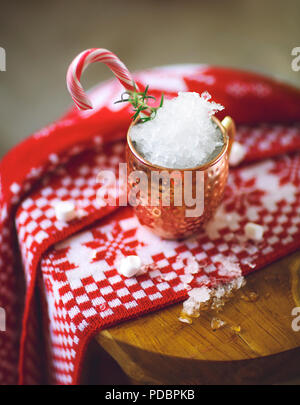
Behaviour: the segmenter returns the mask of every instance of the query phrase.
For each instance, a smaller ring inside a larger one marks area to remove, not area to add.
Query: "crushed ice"
[[[221,131],[211,119],[211,115],[225,108],[219,104],[209,100],[212,98],[209,93],[205,92],[200,95],[195,92],[179,92],[177,97],[170,100],[165,100],[163,107],[159,109],[156,116],[153,120],[133,126],[130,133],[131,138],[137,149],[143,156],[147,160],[154,164],[170,168],[189,168],[204,164],[213,159],[220,151],[223,145],[223,141]]]
[[[219,264],[218,267],[218,275],[225,279],[227,278],[228,282],[223,283],[215,287],[210,287],[203,285],[188,289],[189,298],[183,303],[183,307],[179,319],[182,322],[191,323],[191,318],[198,317],[202,308],[209,305],[211,309],[219,310],[225,303],[228,298],[232,295],[234,291],[240,289],[245,283],[241,268],[235,256],[224,257],[224,256],[220,254],[214,256],[214,262]],[[195,257],[189,256],[187,259],[187,263],[184,267],[184,275],[180,276],[181,280],[185,286],[188,285],[189,287],[200,267]],[[178,260],[184,263],[179,254]]]

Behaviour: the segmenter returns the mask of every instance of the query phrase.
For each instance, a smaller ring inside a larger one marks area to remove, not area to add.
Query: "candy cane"
[[[107,65],[125,88],[126,90],[133,91],[137,90],[137,87],[130,73],[122,61],[113,53],[103,48],[92,48],[82,52],[73,60],[68,69],[67,76],[67,86],[73,100],[79,109],[83,110],[92,109],[92,105],[80,82],[81,75],[87,67],[89,65],[95,62],[101,62]]]

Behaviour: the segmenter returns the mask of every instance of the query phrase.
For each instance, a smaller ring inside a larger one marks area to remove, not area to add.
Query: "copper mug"
[[[138,121],[133,122],[128,129],[126,154],[127,166],[128,192],[129,203],[134,206],[135,211],[140,223],[156,234],[167,239],[183,238],[195,233],[210,219],[221,202],[228,177],[229,162],[229,156],[235,133],[235,125],[233,120],[227,116],[220,122],[214,115],[212,119],[219,128],[222,134],[224,143],[222,148],[216,157],[207,163],[199,166],[187,169],[170,169],[153,164],[143,158],[136,149],[130,137],[131,126],[136,125]],[[190,196],[196,196],[196,198],[190,197],[196,202],[201,199],[202,204],[196,215],[193,215],[193,208],[187,204],[183,194],[188,189]],[[155,173],[155,179],[160,178],[158,187],[153,187],[153,178]],[[139,187],[141,180],[141,173],[146,181],[143,187]],[[181,203],[175,200],[175,196],[180,197],[181,193]],[[187,215],[187,211],[192,213]],[[167,181],[163,182],[165,177]]]

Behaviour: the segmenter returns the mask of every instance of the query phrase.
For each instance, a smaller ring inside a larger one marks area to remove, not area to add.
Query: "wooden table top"
[[[277,383],[300,374],[300,332],[292,330],[292,322],[295,317],[291,314],[293,307],[300,307],[300,252],[297,252],[247,277],[246,286],[236,293],[218,314],[214,310],[205,311],[190,325],[182,323],[177,319],[183,304],[177,304],[159,311],[102,331],[97,337],[98,342],[119,364],[132,381],[143,384],[151,383],[170,384],[233,383]],[[215,317],[227,323],[216,331],[211,328],[211,320]]]

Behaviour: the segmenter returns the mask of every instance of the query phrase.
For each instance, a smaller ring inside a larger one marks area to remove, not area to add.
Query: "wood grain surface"
[[[230,384],[279,383],[300,374],[300,332],[293,331],[291,324],[294,317],[290,314],[293,308],[300,305],[300,252],[297,252],[247,277],[246,286],[235,294],[219,313],[211,310],[203,312],[191,325],[181,323],[178,319],[182,304],[178,304],[146,316],[119,325],[103,331],[96,338],[98,342],[117,362],[133,383],[148,384]],[[216,331],[211,328],[211,321],[215,317],[227,323]]]

